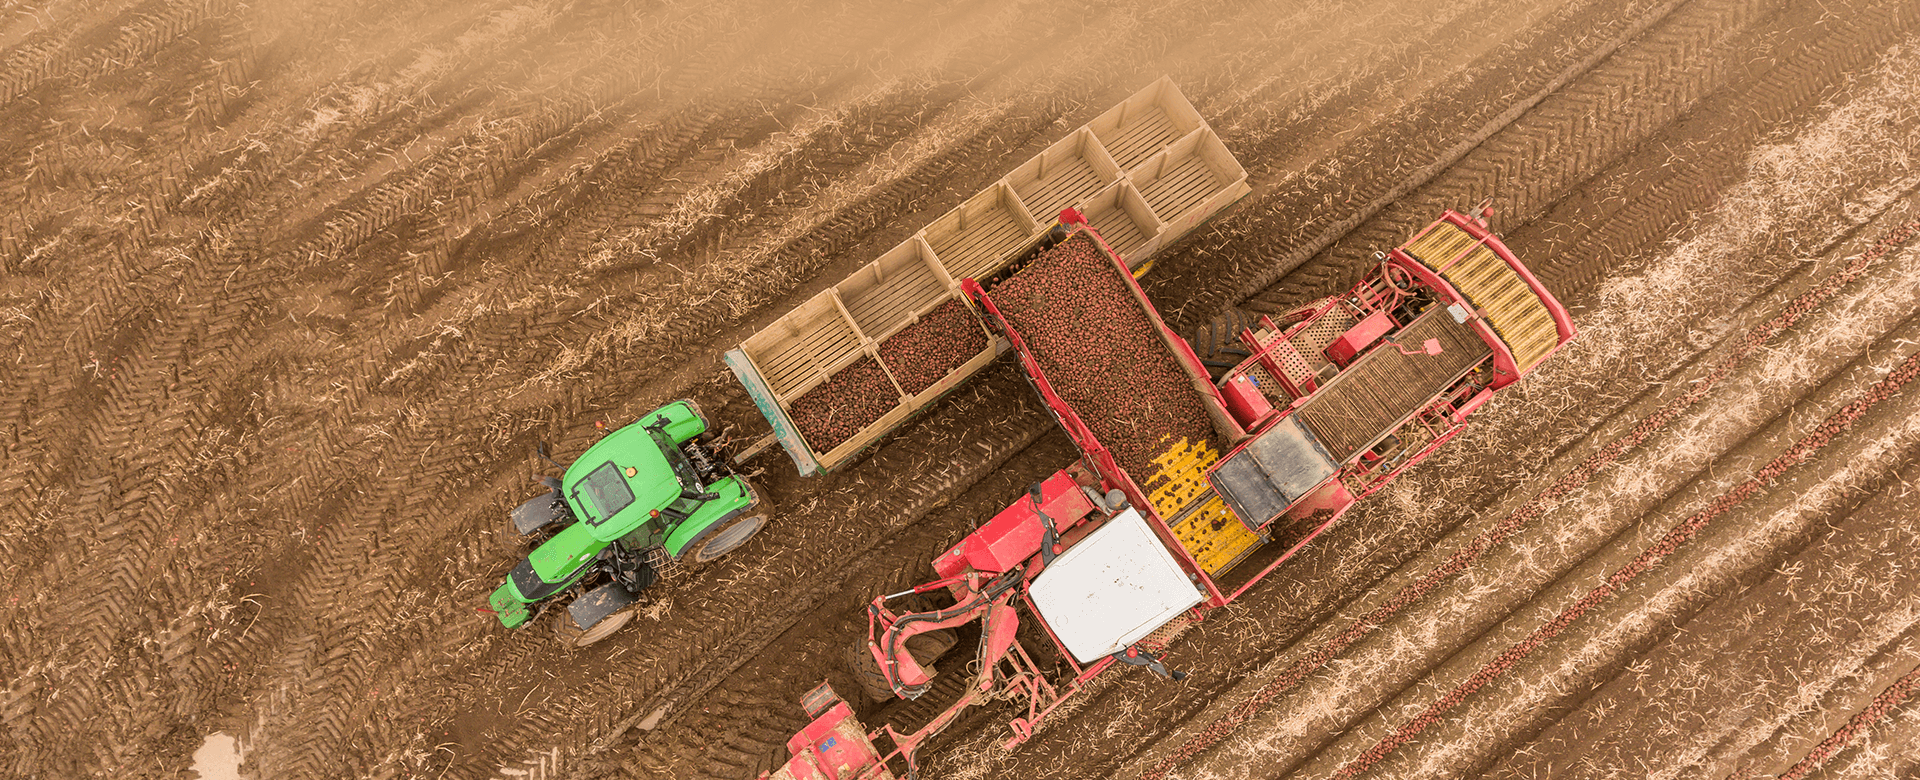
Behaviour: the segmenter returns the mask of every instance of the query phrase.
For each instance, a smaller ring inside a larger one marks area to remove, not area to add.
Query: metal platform
[[[1416,354],[1409,355],[1386,343],[1360,357],[1305,402],[1295,413],[1337,464],[1343,464],[1373,445],[1493,352],[1491,348],[1465,325],[1455,319],[1446,307],[1434,306],[1392,337],[1396,342]],[[1428,339],[1438,339],[1444,351],[1437,355],[1428,355],[1418,349]]]

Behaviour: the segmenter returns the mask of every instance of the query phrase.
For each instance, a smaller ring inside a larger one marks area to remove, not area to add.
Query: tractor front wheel
[[[745,514],[727,521],[707,534],[688,553],[693,561],[703,563],[714,560],[743,545],[764,526],[770,517],[766,512]]]
[[[602,619],[586,629],[580,629],[568,614],[561,613],[558,620],[556,634],[563,645],[577,648],[586,647],[598,642],[615,633],[631,620],[634,614],[633,609],[625,609]]]

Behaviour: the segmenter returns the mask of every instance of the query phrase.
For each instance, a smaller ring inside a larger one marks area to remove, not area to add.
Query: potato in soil
[[[878,363],[870,357],[862,357],[788,404],[789,415],[811,447],[820,452],[828,451],[847,441],[856,433],[880,418],[900,402],[898,393]]]
[[[1143,484],[1157,471],[1152,459],[1181,438],[1196,442],[1212,439],[1212,425],[1193,388],[1111,262],[1090,236],[1080,232],[1043,254],[990,292],[997,307],[1027,344],[1057,393],[1071,407],[1121,467]]]
[[[987,348],[987,336],[966,301],[956,298],[934,309],[915,323],[904,328],[888,338],[879,347],[880,358],[907,394],[917,394],[927,389],[965,362]]]

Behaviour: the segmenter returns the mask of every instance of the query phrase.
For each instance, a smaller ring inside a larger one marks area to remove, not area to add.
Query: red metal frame
[[[975,279],[961,280],[962,290],[988,319],[992,328],[1009,340],[1024,372],[1052,414],[1078,446],[1085,459],[1108,486],[1120,489],[1134,507],[1139,508],[1158,539],[1173,552],[1183,567],[1200,582],[1208,595],[1208,604],[1215,606],[1227,603],[1226,596],[1173,534],[1171,528],[1154,512],[1145,492],[1122,470],[1077,413],[1058,394],[1022,336],[1008,324],[995,303]],[[1068,210],[1062,214],[1062,224],[1071,224],[1073,233],[1084,233],[1096,242],[1149,320],[1198,390],[1204,389],[1202,400],[1218,423],[1224,421],[1237,441],[1247,434],[1226,410],[1224,400],[1207,376],[1198,358],[1187,343],[1172,333],[1114,250],[1078,214]]]

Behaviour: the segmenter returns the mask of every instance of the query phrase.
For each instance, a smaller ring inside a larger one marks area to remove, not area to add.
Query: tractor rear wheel
[[[692,560],[699,563],[709,562],[728,553],[744,544],[765,525],[769,517],[766,512],[746,514],[727,521],[710,532],[689,551]]]
[[[633,618],[634,613],[632,609],[625,609],[602,619],[587,629],[580,629],[569,615],[563,612],[559,616],[556,632],[563,645],[576,648],[585,647],[598,642],[615,633]]]

